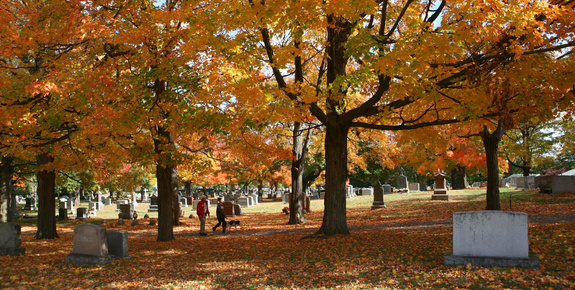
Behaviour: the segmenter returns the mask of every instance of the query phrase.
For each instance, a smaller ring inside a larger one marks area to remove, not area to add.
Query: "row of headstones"
[[[528,218],[526,213],[495,211],[474,211],[472,212],[458,212],[453,214],[453,252],[444,255],[444,264],[455,266],[470,264],[474,266],[483,266],[540,268],[540,261],[536,255],[529,255],[528,232]],[[100,265],[110,263],[118,259],[129,258],[127,232],[116,230],[107,231],[104,226],[89,223],[76,226],[74,230],[73,253],[66,255],[65,264],[93,264]],[[19,224],[13,223],[0,224],[0,255],[23,255],[25,251],[21,244],[21,229]],[[374,193],[375,199],[381,198],[383,202],[383,189],[378,185]],[[378,207],[386,207],[383,203]]]

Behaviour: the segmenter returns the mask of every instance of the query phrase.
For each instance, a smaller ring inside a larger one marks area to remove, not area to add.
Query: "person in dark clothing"
[[[216,214],[218,221],[218,223],[213,227],[213,231],[216,231],[217,227],[219,227],[222,223],[223,233],[227,232],[226,231],[227,224],[226,220],[226,217],[224,209],[223,201],[221,197],[219,197],[218,200],[218,202],[216,210]]]

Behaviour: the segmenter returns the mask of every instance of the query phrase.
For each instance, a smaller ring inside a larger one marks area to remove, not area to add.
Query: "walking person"
[[[219,197],[218,200],[217,208],[216,209],[216,213],[218,221],[218,222],[213,228],[214,233],[218,227],[222,224],[223,232],[224,233],[226,233],[226,225],[227,227],[226,217],[224,209],[223,201],[221,197]]]
[[[203,236],[207,235],[205,231],[205,229],[206,217],[210,215],[208,204],[206,196],[202,196],[202,198],[200,202],[198,202],[197,207],[197,214],[200,221],[200,235]]]

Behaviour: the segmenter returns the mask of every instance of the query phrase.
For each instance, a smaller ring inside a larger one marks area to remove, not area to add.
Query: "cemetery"
[[[575,289],[575,33],[575,0],[517,1],[412,0],[408,1],[190,1],[168,0],[114,1],[53,0],[47,1],[0,1],[0,289]]]
[[[333,237],[329,239],[307,239],[322,222],[323,199],[310,198],[311,213],[306,214],[307,223],[300,225],[288,225],[281,210],[287,203],[265,197],[256,205],[241,208],[241,214],[232,215],[233,201],[225,204],[226,213],[242,223],[237,229],[225,234],[218,231],[203,237],[198,235],[199,223],[197,218],[181,217],[182,224],[174,228],[176,239],[171,242],[156,242],[157,226],[149,223],[157,219],[157,212],[147,212],[152,204],[139,202],[134,206],[139,224],[118,224],[118,205],[104,205],[102,209],[84,219],[72,218],[57,221],[59,238],[50,241],[34,239],[35,219],[18,219],[15,224],[22,228],[10,227],[15,239],[7,243],[11,255],[0,255],[0,288],[74,287],[78,288],[194,288],[217,289],[224,285],[229,289],[278,288],[308,289],[313,288],[444,288],[452,286],[488,288],[497,285],[506,288],[573,288],[574,283],[572,235],[575,231],[575,194],[551,195],[513,189],[502,189],[503,211],[495,213],[522,212],[518,217],[509,217],[510,224],[519,222],[521,226],[512,225],[509,239],[499,234],[506,231],[500,217],[493,218],[502,228],[490,234],[502,240],[468,240],[477,233],[462,233],[474,219],[457,217],[464,213],[481,214],[484,206],[479,189],[449,190],[449,200],[432,200],[433,191],[384,194],[384,184],[373,187],[373,195],[358,195],[348,199],[348,220],[352,235]],[[207,219],[208,226],[216,223],[215,216]],[[498,257],[479,258],[492,252]],[[88,208],[86,201],[75,207]],[[100,275],[100,271],[116,273],[112,275]],[[216,215],[213,203],[209,209]],[[491,249],[493,241],[499,248]],[[18,205],[23,209],[25,201]]]

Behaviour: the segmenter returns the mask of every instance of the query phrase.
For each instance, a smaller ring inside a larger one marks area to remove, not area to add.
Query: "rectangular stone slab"
[[[518,212],[492,211],[474,211],[470,212],[457,212],[453,214],[453,256],[489,257],[524,258],[529,258],[528,231],[528,217],[526,213]]]

